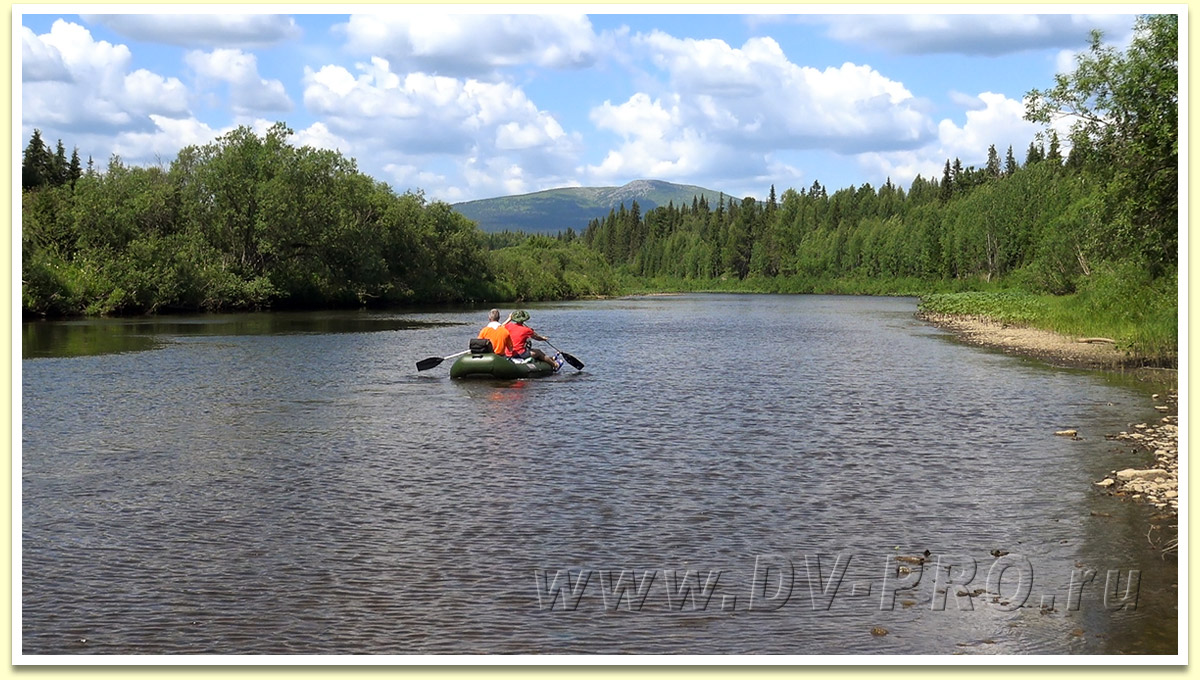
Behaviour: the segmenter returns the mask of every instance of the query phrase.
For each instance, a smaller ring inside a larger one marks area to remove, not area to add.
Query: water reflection
[[[405,316],[358,312],[291,313],[277,312],[175,317],[164,317],[129,319],[90,319],[70,321],[36,321],[22,323],[22,358],[78,357],[151,350],[164,347],[172,338],[206,336],[245,336],[365,333],[410,330],[460,324],[451,322],[417,321]]]

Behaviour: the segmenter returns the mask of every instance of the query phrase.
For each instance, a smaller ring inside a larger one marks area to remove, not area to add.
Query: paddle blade
[[[584,366],[582,362],[572,355],[564,352],[561,352],[563,358],[573,367],[577,370],[583,370]]]
[[[418,371],[424,371],[435,367],[441,364],[445,360],[440,357],[430,357],[417,362],[416,365]]]

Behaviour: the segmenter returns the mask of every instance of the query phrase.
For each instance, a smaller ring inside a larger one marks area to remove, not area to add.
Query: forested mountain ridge
[[[454,210],[477,223],[484,232],[518,232],[552,234],[569,230],[581,232],[591,219],[600,218],[623,204],[628,207],[635,200],[647,210],[661,206],[691,204],[695,197],[704,197],[714,204],[723,193],[696,186],[676,184],[659,180],[636,180],[619,187],[567,187],[517,195],[475,200],[453,204]]]

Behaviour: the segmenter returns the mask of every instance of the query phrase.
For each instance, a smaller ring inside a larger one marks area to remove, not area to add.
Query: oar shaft
[[[471,351],[470,349],[444,357],[431,357],[417,362],[417,370],[420,371],[431,369],[439,365],[446,360],[452,358],[465,354]]]
[[[547,340],[542,340],[550,347],[563,356],[563,358],[577,370],[582,370],[583,364],[574,356],[560,350]]]

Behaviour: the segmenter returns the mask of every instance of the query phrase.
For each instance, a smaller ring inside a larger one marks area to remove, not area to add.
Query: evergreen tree
[[[39,129],[35,129],[24,152],[22,162],[22,188],[26,191],[43,187],[51,184],[53,157],[43,140]]]
[[[960,159],[956,157],[951,168],[952,194],[957,195],[964,193],[969,186],[970,182],[968,177],[962,166]]]
[[[77,180],[81,178],[82,172],[78,151],[78,147],[74,147],[68,168],[68,180],[71,188],[74,189]]]
[[[949,200],[953,196],[954,190],[952,171],[950,160],[948,158],[945,163],[942,179],[940,184],[939,199],[944,202]]]
[[[1041,162],[1044,157],[1044,152],[1041,146],[1031,140],[1027,153],[1024,165],[1026,168]]]
[[[1012,146],[1009,145],[1006,156],[1004,171],[1005,176],[1011,177],[1018,169],[1017,162],[1014,155]]]
[[[65,151],[65,147],[62,140],[58,139],[56,147],[56,151],[52,161],[51,182],[52,186],[61,186],[66,184],[70,181],[69,172],[69,166]]]
[[[1000,162],[997,151],[994,144],[989,146],[986,167],[986,174],[989,179],[994,179],[1000,177],[1002,172]]]
[[[1051,129],[1049,145],[1045,160],[1051,161],[1057,165],[1062,165],[1062,158],[1060,148],[1060,144],[1057,131]]]

